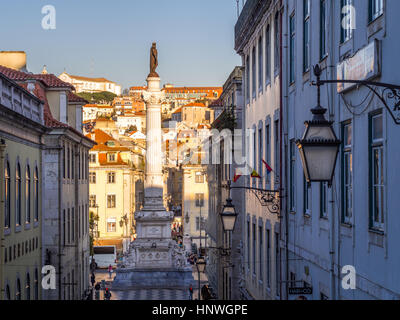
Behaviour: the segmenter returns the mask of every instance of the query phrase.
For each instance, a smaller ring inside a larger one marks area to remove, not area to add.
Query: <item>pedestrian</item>
[[[112,275],[113,269],[111,265],[111,263],[108,268],[109,276],[110,280],[112,277]]]
[[[192,284],[190,284],[189,291],[189,300],[193,300],[193,289]]]
[[[93,272],[91,276],[91,280],[92,288],[94,286],[95,282],[95,275]]]
[[[111,296],[111,293],[107,287],[105,290],[104,296],[104,300],[110,300]]]
[[[95,298],[96,300],[100,300],[100,291],[101,287],[99,281],[95,286]]]

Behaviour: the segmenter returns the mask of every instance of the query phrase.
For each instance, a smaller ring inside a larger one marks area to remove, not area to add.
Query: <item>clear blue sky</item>
[[[207,86],[222,85],[235,66],[240,64],[240,58],[234,51],[234,27],[236,20],[236,0],[44,0],[3,0],[0,12],[0,50],[23,50],[27,52],[27,65],[29,71],[39,73],[45,63],[49,72],[59,75],[65,68],[68,73],[85,76],[105,77],[120,84],[125,88],[134,85],[143,85],[149,69],[149,50],[153,41],[157,42],[159,54],[159,73],[163,83],[169,82],[178,85]],[[43,6],[49,4],[56,7],[56,30],[42,30],[41,21],[44,16],[41,12]]]

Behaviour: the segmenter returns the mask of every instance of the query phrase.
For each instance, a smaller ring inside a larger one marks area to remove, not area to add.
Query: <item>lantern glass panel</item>
[[[329,126],[321,126],[309,125],[305,133],[304,139],[309,140],[316,140],[314,139],[323,140],[336,140],[336,137],[331,127]]]
[[[235,224],[236,220],[236,216],[235,214],[231,214],[227,215],[228,214],[223,214],[221,215],[222,219],[223,227],[225,231],[233,231]]]
[[[309,177],[305,176],[311,181],[331,181],[332,175],[334,171],[339,145],[317,145],[319,146],[311,145],[303,145],[304,153],[305,160],[307,164],[308,173]]]

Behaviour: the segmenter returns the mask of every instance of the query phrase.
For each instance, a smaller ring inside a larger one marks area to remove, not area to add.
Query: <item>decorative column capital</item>
[[[142,97],[145,103],[150,106],[153,105],[159,105],[163,102],[165,98],[165,94],[162,92],[143,92]]]

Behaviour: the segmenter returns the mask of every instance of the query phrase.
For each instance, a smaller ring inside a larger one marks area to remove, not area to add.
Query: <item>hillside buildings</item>
[[[94,78],[72,75],[64,72],[58,76],[63,81],[69,83],[74,86],[77,93],[86,92],[93,93],[106,91],[111,92],[120,97],[122,90],[121,86],[110,80],[103,78]]]

